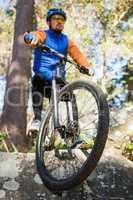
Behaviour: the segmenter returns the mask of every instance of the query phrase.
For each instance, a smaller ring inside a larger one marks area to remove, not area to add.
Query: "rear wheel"
[[[81,183],[95,168],[102,154],[107,139],[109,124],[109,114],[108,105],[105,96],[101,90],[91,82],[79,81],[75,81],[63,87],[60,93],[59,102],[59,111],[60,129],[54,130],[53,123],[53,111],[52,106],[50,106],[43,121],[41,125],[39,135],[37,140],[36,155],[37,168],[40,176],[44,184],[52,191],[57,192],[70,189]],[[66,94],[70,97],[72,106],[71,112],[66,102],[61,100]],[[64,145],[62,141],[61,145],[55,145],[56,141],[60,135],[63,139]],[[53,148],[46,148],[46,141],[48,137],[51,142]],[[70,115],[74,116],[72,121],[70,119]]]

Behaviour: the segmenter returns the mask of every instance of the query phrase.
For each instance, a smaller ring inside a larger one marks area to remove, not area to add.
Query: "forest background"
[[[20,77],[26,76],[26,81],[30,89],[30,82],[32,61],[33,57],[31,57],[31,50],[27,49],[22,43],[19,47],[14,45],[18,37],[23,35],[27,27],[31,30],[48,28],[45,19],[47,11],[50,7],[56,6],[60,6],[66,11],[68,20],[65,25],[65,31],[75,42],[80,48],[86,57],[91,60],[95,70],[95,76],[91,79],[101,87],[106,94],[110,108],[111,116],[111,129],[125,123],[133,116],[128,115],[133,108],[132,100],[133,102],[133,0],[115,0],[111,1],[107,0],[70,0],[66,1],[62,0],[34,0],[27,1],[25,0],[21,1],[9,0],[5,1],[1,0],[0,3],[0,89],[1,93],[0,102],[0,110],[1,116],[0,125],[2,131],[1,134],[1,140],[5,137],[3,133],[7,132],[14,139],[14,143],[17,144],[22,143],[16,139],[18,135],[22,135],[22,141],[25,136],[25,134],[32,111],[31,106],[31,101],[29,96],[28,110],[24,104],[24,107],[18,108],[18,111],[12,109],[7,106],[4,97],[6,94],[7,88],[10,87],[10,81],[11,71],[14,73],[15,68],[13,63],[17,56],[15,52],[20,51],[20,47],[22,47],[20,55],[21,54],[26,63],[25,68],[19,58],[17,58],[20,63],[19,73]],[[67,78],[69,81],[79,79],[88,79],[88,77],[79,73],[75,68],[70,69],[68,65]],[[127,135],[132,135],[133,126],[130,125],[125,128]],[[133,144],[130,137],[129,145],[130,147],[130,153],[133,149]],[[31,17],[32,21],[29,21],[28,13],[32,13]],[[27,57],[24,53],[25,47],[28,52]],[[17,126],[20,122],[24,125]],[[15,48],[19,48],[19,50],[14,50]],[[16,92],[17,97],[20,94]],[[16,115],[18,115],[18,119],[16,120]],[[21,113],[21,109],[23,110],[23,114]],[[15,74],[13,78],[15,81]],[[25,22],[27,19],[27,25]],[[122,115],[116,115],[116,113]],[[18,19],[20,20],[18,24]]]

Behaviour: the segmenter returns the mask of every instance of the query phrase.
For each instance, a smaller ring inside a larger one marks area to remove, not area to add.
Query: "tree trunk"
[[[31,49],[24,44],[23,37],[24,32],[33,28],[34,5],[34,0],[18,0],[17,2],[16,9],[16,13],[15,28],[13,48],[11,65],[8,69],[7,76],[7,82],[5,96],[4,101],[4,105],[3,110],[0,121],[0,129],[5,130],[6,127],[6,131],[7,130],[14,145],[20,145],[22,146],[26,144],[26,124],[27,114],[26,114],[28,98],[28,80],[30,76],[30,71],[31,53]]]

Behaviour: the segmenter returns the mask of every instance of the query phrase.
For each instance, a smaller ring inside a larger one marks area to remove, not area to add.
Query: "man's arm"
[[[76,45],[72,40],[69,40],[68,43],[68,52],[69,54],[76,63],[87,68],[91,67],[92,66],[91,62],[87,60],[85,56],[84,56]]]

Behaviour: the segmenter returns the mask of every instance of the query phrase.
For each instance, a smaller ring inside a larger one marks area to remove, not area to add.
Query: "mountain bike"
[[[70,83],[66,83],[59,77],[58,72],[62,66],[62,62],[69,62],[77,68],[84,73],[88,74],[88,70],[85,69],[61,54],[54,50],[44,45],[40,45],[41,50],[47,52],[51,53],[59,57],[60,61],[56,66],[56,70],[54,71],[52,83],[52,92],[50,100],[49,106],[42,120],[37,140],[36,147],[36,159],[37,169],[42,181],[47,188],[52,191],[56,193],[68,190],[82,183],[91,173],[95,168],[103,152],[107,138],[108,134],[109,124],[109,113],[108,104],[105,96],[101,89],[95,84],[91,81],[86,81],[80,80],[74,81]],[[60,144],[60,138],[62,142]]]

